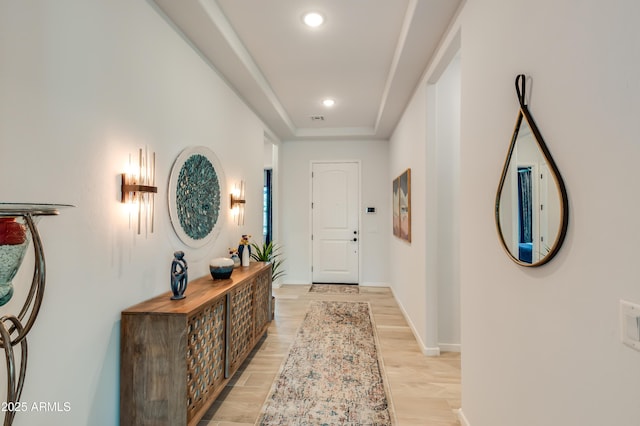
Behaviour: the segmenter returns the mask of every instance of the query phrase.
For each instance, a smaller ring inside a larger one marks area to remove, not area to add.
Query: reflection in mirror
[[[529,112],[525,102],[525,75],[519,75],[516,79],[516,89],[520,103],[520,110],[500,181],[496,198],[496,224],[501,241],[509,256],[517,263],[524,266],[539,266],[549,261],[558,251],[566,234],[568,218],[567,197],[563,181],[547,147]]]

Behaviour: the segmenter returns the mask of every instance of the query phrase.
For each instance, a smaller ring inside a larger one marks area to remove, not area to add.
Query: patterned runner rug
[[[255,425],[371,425],[382,426],[392,425],[394,416],[383,377],[382,362],[377,349],[378,344],[369,303],[359,302],[316,301],[311,303],[308,311],[291,347],[290,352],[275,380]]]
[[[359,294],[359,285],[327,284],[312,284],[311,289],[310,287],[309,292],[318,293],[331,293],[354,294]]]

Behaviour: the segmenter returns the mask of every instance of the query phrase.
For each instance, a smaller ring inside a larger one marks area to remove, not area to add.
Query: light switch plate
[[[622,342],[626,345],[636,350],[640,351],[640,306],[624,300],[620,300],[620,321]]]

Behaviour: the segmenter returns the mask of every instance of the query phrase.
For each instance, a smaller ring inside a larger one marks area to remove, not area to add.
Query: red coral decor
[[[16,245],[23,244],[26,240],[27,233],[26,232],[26,225],[16,222],[15,218],[0,218],[0,245]]]

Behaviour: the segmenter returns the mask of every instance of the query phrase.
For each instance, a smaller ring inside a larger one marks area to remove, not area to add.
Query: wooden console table
[[[171,291],[122,311],[121,326],[120,424],[124,426],[135,425],[165,425],[169,426],[196,425],[259,340],[265,334],[272,317],[272,303],[271,263],[258,262],[234,270],[230,280],[213,280],[209,275],[189,282],[185,295],[186,299],[170,301]]]

